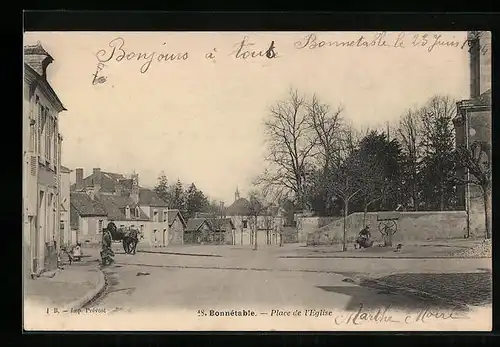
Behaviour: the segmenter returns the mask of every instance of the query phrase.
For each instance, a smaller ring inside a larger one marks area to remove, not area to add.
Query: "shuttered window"
[[[37,174],[37,165],[38,165],[37,161],[37,157],[33,155],[32,155],[30,159],[30,172],[32,176],[36,176]]]

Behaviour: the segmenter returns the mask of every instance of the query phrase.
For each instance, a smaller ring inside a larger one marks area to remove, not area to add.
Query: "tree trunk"
[[[489,192],[486,188],[483,191],[483,198],[485,214],[485,236],[486,240],[491,238],[491,229],[489,218],[490,205]]]
[[[367,227],[366,226],[366,219],[368,207],[368,204],[365,203],[364,209],[363,222],[363,228]]]
[[[242,247],[243,243],[243,230],[244,229],[240,228],[240,244]]]
[[[342,251],[347,251],[347,240],[346,223],[346,219],[348,211],[348,201],[345,201],[344,204],[344,209],[343,228],[343,240]]]
[[[257,228],[255,228],[254,233],[255,234],[254,239],[254,248],[252,249],[257,250]]]

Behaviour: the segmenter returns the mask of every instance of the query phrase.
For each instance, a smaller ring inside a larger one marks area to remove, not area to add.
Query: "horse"
[[[137,245],[139,241],[139,239],[143,237],[142,232],[134,228],[117,228],[111,221],[108,225],[108,230],[110,231],[111,235],[113,241],[122,241],[122,245],[124,250],[126,254],[135,254]]]
[[[142,235],[139,230],[135,229],[129,229],[123,232],[122,244],[125,252],[125,253],[134,255],[136,252],[137,245]]]

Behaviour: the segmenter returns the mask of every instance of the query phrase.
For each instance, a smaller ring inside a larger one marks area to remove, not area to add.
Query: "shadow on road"
[[[441,303],[429,300],[424,301],[413,297],[402,296],[401,293],[395,293],[382,288],[377,289],[360,286],[316,286],[319,288],[328,292],[346,295],[350,297],[349,301],[343,309],[347,311],[358,311],[360,305],[369,310],[375,310],[390,307],[396,310],[403,310],[409,312],[426,308],[453,309],[452,305],[446,307]]]
[[[378,279],[378,281],[394,286],[399,286],[414,289],[438,296],[446,300],[458,302],[468,305],[475,305],[479,306],[489,304],[491,304],[492,298],[492,277],[491,272],[484,272],[480,273],[450,273],[442,274],[414,273],[396,274],[383,277]]]

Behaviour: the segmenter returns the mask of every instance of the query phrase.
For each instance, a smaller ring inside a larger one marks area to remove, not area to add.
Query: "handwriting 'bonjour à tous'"
[[[156,60],[159,62],[178,61],[184,61],[189,58],[189,54],[187,51],[174,53],[170,52],[159,52],[155,51],[145,52],[136,52],[129,50],[125,47],[125,40],[121,37],[117,37],[109,42],[109,49],[102,49],[98,51],[96,55],[99,62],[104,63],[113,60],[120,62],[124,60],[134,60],[144,62],[140,68],[140,73],[146,73],[149,69],[153,61]],[[165,42],[162,46],[166,46]]]

